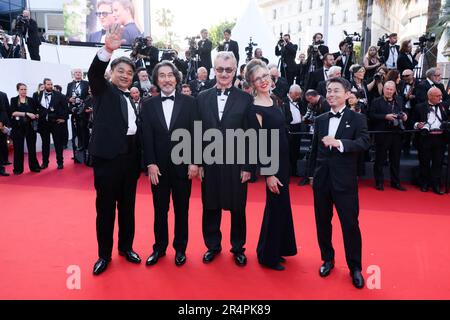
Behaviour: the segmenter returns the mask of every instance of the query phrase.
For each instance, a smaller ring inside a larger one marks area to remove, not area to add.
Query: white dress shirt
[[[395,45],[389,45],[389,56],[387,61],[386,62],[386,66],[390,69],[396,68],[397,66],[398,53],[396,49]]]
[[[166,99],[166,100],[162,102],[163,110],[164,115],[168,130],[169,128],[170,130],[170,125],[173,109],[174,105],[174,101],[170,99]],[[175,92],[174,90],[171,94],[167,95],[165,95],[162,91],[161,93],[161,97],[168,97],[172,96],[175,97]]]
[[[293,124],[298,124],[302,122],[302,119],[300,111],[297,102],[293,102],[289,96],[288,95],[289,101],[290,109],[292,116],[293,119],[291,123],[289,124],[295,125]]]
[[[342,106],[337,113],[332,110],[334,109],[330,109],[330,112],[333,114],[341,113],[341,117],[337,118],[337,117],[330,118],[329,121],[328,136],[336,137],[335,136],[341,121],[343,112],[346,107],[347,106]],[[344,152],[344,147],[340,139],[338,141],[340,145],[337,149],[342,153]]]
[[[218,106],[218,115],[220,120],[221,120],[224,112],[225,107],[228,97],[228,96],[224,94],[224,92],[223,90],[220,96],[219,95],[217,96]]]

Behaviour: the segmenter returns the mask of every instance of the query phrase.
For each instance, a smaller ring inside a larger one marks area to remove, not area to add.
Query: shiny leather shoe
[[[422,185],[420,189],[422,192],[428,192],[428,190],[429,190],[427,185]]]
[[[432,188],[434,193],[438,195],[444,195],[444,192],[441,191],[439,186],[435,186]]]
[[[364,279],[361,273],[362,272],[358,270],[354,270],[356,271],[350,272],[350,276],[352,277],[352,282],[355,287],[359,289],[362,289],[364,286]]]
[[[95,275],[99,275],[104,272],[107,268],[109,261],[102,258],[101,258],[97,260],[98,261],[94,264],[93,273]]]
[[[44,163],[40,166],[41,167],[39,168],[43,170],[48,168],[48,163]]]
[[[406,191],[407,189],[400,184],[391,184],[391,187],[400,191]]]
[[[322,277],[327,277],[330,273],[331,271],[334,267],[334,261],[325,261],[322,265],[319,270],[319,275]]]
[[[149,257],[146,262],[147,267],[148,266],[153,265],[157,263],[159,259],[160,258],[166,255],[165,253],[161,253],[157,251],[154,251]]]
[[[38,173],[40,172],[40,169],[30,169],[31,172]]]
[[[184,265],[186,261],[186,256],[184,252],[176,252],[175,259],[175,265],[180,266]]]
[[[234,254],[234,258],[235,262],[238,266],[245,266],[247,263],[247,259],[244,253],[236,253],[238,254]]]
[[[127,261],[138,264],[142,261],[141,260],[138,254],[132,250],[130,250],[125,252],[123,251],[119,251],[119,255],[121,256],[125,256]]]
[[[380,191],[384,191],[384,187],[383,183],[377,183],[375,188]]]
[[[217,254],[221,252],[219,251],[209,250],[204,254],[203,258],[203,262],[205,263],[209,263],[212,262]]]
[[[6,171],[0,171],[0,176],[4,176],[5,177],[10,176],[10,174],[5,172]]]
[[[263,266],[270,269],[278,271],[281,271],[285,270],[285,267],[279,263],[275,265],[268,265],[260,263]]]

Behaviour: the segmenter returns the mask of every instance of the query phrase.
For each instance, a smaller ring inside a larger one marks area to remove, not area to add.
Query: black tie
[[[173,101],[174,101],[175,97],[173,96],[167,96],[165,97],[161,97],[162,102],[163,102],[169,99]]]
[[[122,92],[122,94],[126,96],[128,99],[130,96],[130,92]]]
[[[343,114],[339,112],[335,114],[331,112],[329,112],[329,119],[333,118],[335,117],[339,119],[342,115]]]
[[[45,97],[48,97],[52,95],[51,91],[50,93],[46,92],[45,92]]]
[[[222,93],[227,96],[230,94],[231,90],[231,88],[227,88],[229,89],[225,89],[223,92],[222,89],[216,89],[217,91],[217,95],[220,96],[222,95]]]

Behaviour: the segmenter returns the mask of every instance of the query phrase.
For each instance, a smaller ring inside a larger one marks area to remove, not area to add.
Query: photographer
[[[400,73],[407,69],[414,70],[416,66],[417,65],[421,55],[420,47],[417,48],[414,54],[412,54],[412,45],[411,40],[406,40],[401,43],[401,45],[397,62],[397,68]]]
[[[446,136],[449,132],[448,122],[449,120],[449,108],[442,103],[442,93],[438,88],[434,87],[429,89],[427,93],[428,97],[428,102],[417,105],[414,111],[413,116],[414,128],[422,131],[418,138],[418,149],[420,172],[420,177],[419,181],[422,192],[427,192],[430,185],[432,186],[433,192],[439,195],[444,195],[440,188],[440,179],[442,168],[442,161],[445,150]],[[430,161],[432,164],[430,168]]]
[[[280,68],[281,76],[287,80],[289,86],[293,84],[297,69],[297,65],[295,61],[297,53],[298,46],[291,43],[290,34],[285,34],[280,40],[277,44],[275,48],[275,56],[281,56],[280,61]]]
[[[389,158],[391,185],[394,189],[402,191],[406,190],[400,183],[399,171],[400,169],[400,157],[402,146],[402,133],[405,128],[404,124],[407,120],[407,116],[401,103],[397,98],[396,93],[396,84],[392,81],[387,81],[384,85],[383,92],[383,96],[374,100],[369,111],[369,116],[373,123],[373,129],[376,131],[385,131],[385,133],[379,133],[375,134],[375,141],[376,149],[374,169],[374,175],[376,183],[376,190],[384,191],[384,181],[383,166],[387,159],[387,154],[389,151]]]
[[[208,32],[206,29],[202,29],[201,32],[201,38],[202,38],[198,43],[198,48],[199,62],[198,67],[202,67],[206,68],[207,72],[207,76],[209,80],[210,73],[210,70],[212,67],[211,53],[212,49],[212,43],[208,38]]]
[[[385,42],[379,49],[379,54],[388,69],[396,69],[397,67],[397,62],[399,54],[399,45],[395,44],[397,43],[397,34],[392,32],[389,36],[388,41]]]
[[[207,89],[209,89],[213,87],[213,81],[208,79],[207,76],[207,72],[206,68],[202,67],[200,67],[197,71],[197,79],[190,81],[189,83],[190,89],[191,87],[192,96],[197,97],[199,93]]]
[[[40,61],[39,48],[41,44],[40,38],[38,33],[38,29],[37,22],[30,17],[30,11],[24,9],[22,15],[18,16],[16,23],[16,28],[20,28],[23,36],[28,47],[28,52],[29,50],[31,60]]]
[[[152,85],[149,79],[148,71],[144,68],[138,68],[136,72],[137,78],[138,76],[138,81],[135,81],[132,86],[137,88],[139,90],[141,98],[145,98],[149,96],[150,96],[150,89]]]
[[[323,63],[324,55],[329,52],[329,48],[324,45],[323,37],[323,33],[316,33],[313,37],[313,44],[309,46],[308,50],[307,55],[308,72],[313,72],[317,69],[323,67]]]
[[[307,78],[308,70],[306,56],[304,53],[300,53],[298,57],[299,62],[297,65],[296,78],[295,83],[299,85],[302,89],[305,88],[306,84],[305,82],[305,78]]]
[[[159,49],[153,46],[153,40],[151,36],[141,37],[136,38],[134,43],[132,47],[133,47],[133,51],[130,57],[136,65],[136,68],[142,68],[142,67],[147,69],[148,74],[152,74],[153,69],[155,65],[159,62]]]
[[[229,29],[225,29],[223,33],[224,37],[224,39],[223,43],[218,46],[218,52],[224,51],[229,52],[229,51],[233,52],[234,55],[237,61],[237,65],[239,65],[239,58],[240,60],[239,53],[239,46],[237,42],[233,40],[229,39],[231,38],[231,30]]]
[[[416,88],[416,99],[418,103],[423,103],[427,101],[427,96],[428,90],[432,87],[436,87],[441,90],[442,96],[442,101],[448,105],[450,103],[450,99],[449,95],[445,89],[443,84],[441,82],[442,73],[441,69],[437,68],[429,68],[426,73],[426,79],[419,83]]]
[[[88,95],[89,87],[89,82],[83,79],[83,73],[81,69],[74,69],[72,73],[74,80],[67,85],[66,98],[68,101],[68,110],[71,115],[72,141],[73,158],[75,163],[80,163],[84,162],[77,157],[77,151],[83,151],[87,149],[88,141],[85,141],[85,137],[88,136],[88,124],[89,114],[85,114],[85,101]],[[67,124],[63,125],[67,127]]]
[[[263,54],[262,49],[258,48],[256,48],[254,53],[254,57],[255,59],[259,59],[263,61],[267,65],[269,64],[269,60],[267,58],[263,57]]]
[[[345,78],[350,81],[350,66],[353,65],[353,61],[354,59],[353,54],[353,50],[350,50],[348,42],[345,40],[339,43],[339,47],[340,51],[333,54],[335,59],[335,65],[341,67],[342,69],[342,76]]]

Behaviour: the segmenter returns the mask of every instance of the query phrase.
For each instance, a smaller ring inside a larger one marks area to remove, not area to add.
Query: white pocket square
[[[350,125],[346,125],[346,128],[350,128]]]

